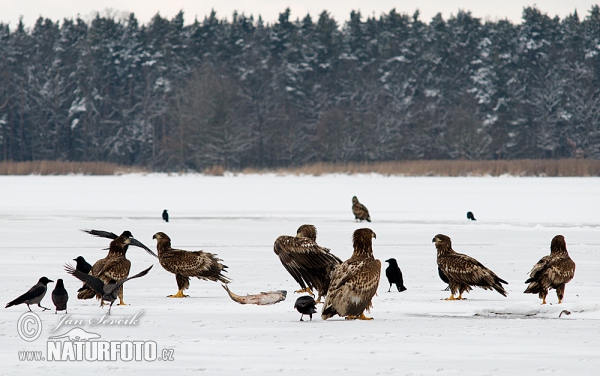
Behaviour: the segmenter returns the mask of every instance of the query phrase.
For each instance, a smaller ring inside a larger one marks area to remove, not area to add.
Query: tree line
[[[600,8],[594,5],[582,20],[576,12],[562,19],[552,18],[535,7],[524,8],[520,25],[504,20],[483,22],[463,10],[445,20],[439,14],[425,23],[416,11],[412,16],[391,11],[381,16],[364,18],[354,11],[342,25],[324,11],[318,16],[291,20],[289,8],[280,14],[278,21],[270,25],[257,17],[234,13],[228,21],[213,13],[186,26],[183,12],[169,20],[157,14],[148,24],[140,25],[133,13],[124,18],[98,15],[88,22],[78,18],[57,22],[40,17],[33,27],[0,23],[0,161],[62,160],[75,162],[100,161],[146,167],[159,171],[200,170],[217,164],[231,169],[294,166],[318,162],[336,163],[436,159],[503,160],[531,158],[600,158]]]

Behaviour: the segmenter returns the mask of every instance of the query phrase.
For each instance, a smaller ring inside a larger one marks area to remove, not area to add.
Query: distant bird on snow
[[[30,288],[28,291],[12,301],[8,303],[5,307],[6,308],[24,303],[27,304],[29,311],[31,311],[30,304],[36,304],[45,311],[49,309],[40,305],[41,302],[47,291],[47,284],[54,281],[50,280],[44,276],[39,279],[37,284]]]
[[[392,284],[396,284],[396,286],[399,292],[402,292],[407,290],[403,283],[403,278],[402,273],[397,263],[397,259],[391,258],[385,261],[390,264],[386,269],[386,275],[390,285],[388,292],[391,290]]]
[[[477,219],[474,216],[473,212],[469,211],[467,213],[467,219],[474,221]]]
[[[164,210],[163,210],[162,214],[162,218],[165,222],[169,222],[169,215],[166,209]]]
[[[65,313],[69,313],[67,311],[68,293],[64,286],[63,279],[58,279],[56,282],[55,288],[52,292],[51,297],[53,302],[55,306],[55,314],[57,314],[57,311],[65,311]]]
[[[317,312],[316,306],[316,302],[314,298],[310,296],[300,296],[296,301],[294,307],[300,314],[301,312],[301,317],[300,321],[304,321],[302,316],[306,314],[310,316],[310,320],[312,321],[312,314]]]
[[[367,222],[371,222],[371,220],[370,215],[368,210],[364,205],[359,202],[356,196],[352,196],[352,211],[355,217],[356,222],[357,221],[361,221],[366,220]]]

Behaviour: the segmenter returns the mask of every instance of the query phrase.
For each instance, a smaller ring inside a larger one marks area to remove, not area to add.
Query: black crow
[[[445,274],[443,272],[439,266],[438,268],[438,272],[440,279],[444,282],[448,284],[448,285],[444,291],[449,291],[449,280]]]
[[[310,316],[310,320],[312,321],[312,314],[317,312],[316,306],[316,302],[314,298],[310,296],[300,296],[296,301],[294,307],[300,314],[301,312],[301,317],[300,321],[303,321],[303,315],[306,314]]]
[[[396,259],[391,258],[385,261],[390,264],[386,269],[386,275],[388,280],[390,284],[390,288],[388,290],[389,293],[393,284],[395,284],[399,292],[407,290],[403,283],[403,278],[402,273],[397,263]]]
[[[164,210],[163,210],[162,214],[162,218],[165,222],[169,222],[169,215],[166,209]]]
[[[76,269],[88,275],[92,267],[82,256],[78,256],[76,259],[72,259],[77,262]]]
[[[58,279],[56,282],[55,288],[52,292],[51,297],[56,309],[55,310],[55,315],[58,310],[63,310],[67,313],[67,309],[68,295],[67,291],[64,286],[63,279]]]
[[[65,264],[65,271],[83,282],[97,294],[101,296],[101,304],[105,301],[110,301],[110,305],[108,313],[109,315],[114,301],[118,298],[119,289],[126,281],[146,275],[152,267],[152,265],[148,268],[137,274],[131,277],[125,278],[118,281],[111,280],[106,284],[98,278],[81,272],[77,270],[70,264]]]
[[[24,303],[27,304],[29,311],[31,311],[30,304],[36,304],[45,311],[49,309],[40,305],[41,302],[47,291],[47,284],[54,281],[50,280],[46,277],[41,277],[36,285],[32,287],[25,293],[7,304],[5,307],[6,308]]]
[[[476,221],[474,220],[476,220],[473,213],[470,211],[467,212],[467,218],[470,220]]]

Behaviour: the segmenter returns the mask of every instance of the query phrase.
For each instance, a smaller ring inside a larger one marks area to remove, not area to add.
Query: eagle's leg
[[[456,299],[457,300],[465,300],[467,299],[462,297],[462,291]]]
[[[364,312],[363,312],[358,316],[351,315],[344,318],[347,320],[373,320],[373,318],[372,317],[368,317],[364,315]]]
[[[558,300],[558,304],[561,304],[564,297],[565,285],[562,285],[558,287],[557,286],[556,291]]]
[[[456,300],[458,299],[454,297],[454,293],[452,292],[451,291],[451,295],[450,297],[445,299],[446,300]]]
[[[177,293],[173,295],[169,295],[166,297],[171,298],[182,298],[189,297],[189,295],[187,295],[183,294],[183,290],[181,289],[179,289]]]
[[[314,297],[314,295],[311,288],[309,287],[304,287],[306,288],[295,291],[295,293],[307,293],[311,296]]]
[[[315,302],[317,304],[322,304],[323,302],[321,300],[322,297],[319,293],[318,297]]]
[[[546,302],[547,292],[548,294],[547,290],[545,290],[541,292],[540,291],[539,296],[542,300],[542,305],[548,304]]]
[[[118,298],[119,296],[119,304],[117,305],[127,305],[123,300],[123,286],[121,285],[119,289]]]

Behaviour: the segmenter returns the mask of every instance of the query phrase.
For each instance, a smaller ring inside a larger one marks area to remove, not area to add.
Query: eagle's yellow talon
[[[314,295],[311,288],[307,287],[306,288],[295,291],[295,293],[307,293],[311,296],[314,297]]]
[[[166,297],[171,298],[182,298],[189,297],[189,295],[185,295],[182,290],[179,290],[176,294],[172,295],[169,295]]]

